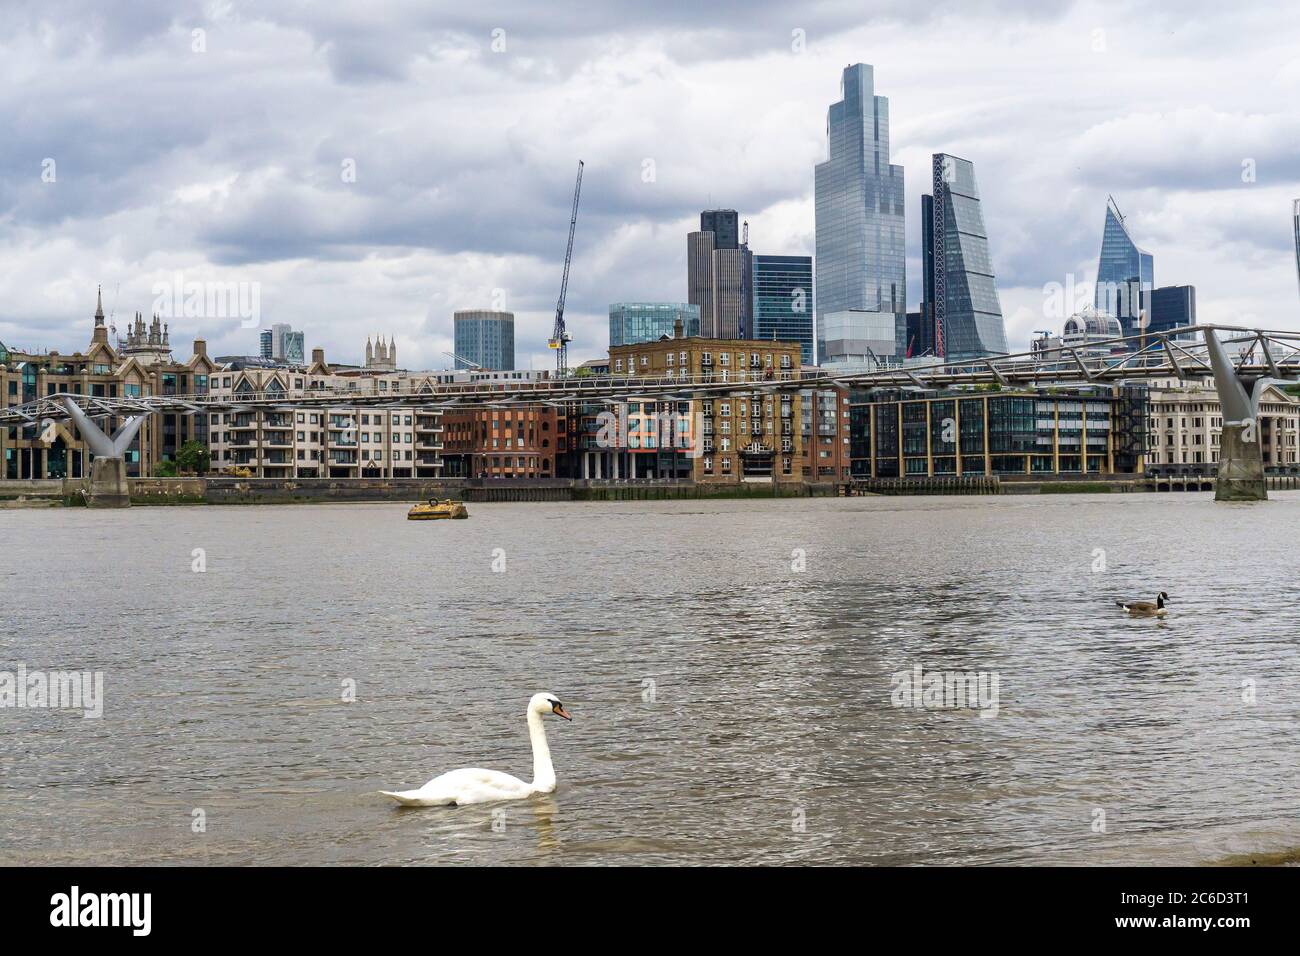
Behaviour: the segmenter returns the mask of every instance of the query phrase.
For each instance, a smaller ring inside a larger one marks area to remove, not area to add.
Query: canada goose
[[[1166,613],[1165,603],[1168,598],[1167,592],[1162,591],[1158,594],[1155,603],[1142,601],[1126,602],[1114,602],[1132,616],[1149,616],[1164,617]]]

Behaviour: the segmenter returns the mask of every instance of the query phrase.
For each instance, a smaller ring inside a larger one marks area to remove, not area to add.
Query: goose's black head
[[[1158,607],[1163,608],[1165,603],[1169,597],[1167,593],[1163,591],[1161,591],[1158,596],[1157,603]]]

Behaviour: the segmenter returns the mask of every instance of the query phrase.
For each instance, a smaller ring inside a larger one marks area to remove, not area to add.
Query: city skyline
[[[568,309],[575,361],[602,354],[611,301],[684,301],[685,251],[679,242],[702,208],[718,205],[747,210],[753,249],[812,254],[812,166],[824,159],[824,112],[845,63],[873,64],[891,101],[893,161],[909,171],[906,207],[918,210],[929,154],[942,150],[968,157],[978,168],[1010,349],[1025,348],[1031,329],[1061,324],[1043,315],[1043,285],[1094,279],[1098,244],[1096,210],[1110,193],[1120,199],[1137,243],[1161,258],[1164,283],[1197,285],[1199,318],[1294,328],[1298,312],[1290,203],[1297,192],[1293,96],[1300,73],[1287,36],[1257,15],[1204,12],[1197,31],[1180,31],[1132,64],[1134,38],[1159,28],[1165,13],[1138,18],[1115,7],[1058,6],[1046,14],[1015,14],[1020,39],[1004,42],[983,15],[938,14],[992,60],[1015,51],[1004,66],[969,84],[941,56],[917,58],[918,42],[950,42],[926,32],[927,21],[872,12],[795,24],[761,4],[745,30],[712,47],[687,13],[668,13],[661,29],[647,22],[630,48],[609,27],[557,17],[560,30],[520,11],[495,21],[416,24],[388,58],[377,54],[387,35],[349,36],[346,21],[317,22],[270,5],[255,22],[237,3],[210,20],[197,5],[170,17],[132,10],[110,23],[88,7],[68,6],[59,25],[27,13],[3,45],[11,89],[25,92],[4,102],[15,147],[4,158],[0,248],[10,266],[0,284],[0,341],[33,348],[76,346],[86,291],[101,283],[116,324],[153,301],[152,285],[179,270],[197,281],[256,281],[262,288],[262,323],[289,322],[338,355],[353,351],[360,327],[391,329],[410,367],[443,367],[455,309],[485,308],[498,288],[518,318],[519,365],[543,367],[562,258],[572,158],[580,151],[592,169],[579,223]],[[215,82],[236,51],[254,61],[286,63],[262,78],[312,112],[244,114],[243,80]],[[192,92],[195,107],[186,118],[154,118],[148,132],[176,145],[164,154],[121,132],[163,78]],[[247,351],[239,322],[164,315],[178,339],[205,335],[216,353]],[[478,119],[422,98],[423,84],[451,82],[456,71]],[[429,163],[433,142],[412,128],[417,100],[460,145]],[[908,309],[920,303],[920,223],[907,216]],[[261,130],[279,121],[291,132],[238,152],[240,126]],[[1248,44],[1259,54],[1225,73],[1212,67]],[[636,119],[591,128],[590,116],[631,112]],[[526,161],[506,146],[522,135],[532,143]],[[758,150],[779,123],[782,151]],[[206,29],[206,52],[191,52],[194,29]],[[340,166],[355,161],[355,183],[340,182]],[[374,136],[380,116],[403,132]],[[1169,71],[1151,80],[1151,62],[1166,57]],[[492,31],[500,25],[506,48],[494,53]],[[46,158],[55,161],[53,182],[41,181]],[[1201,58],[1197,71],[1178,63],[1191,54]],[[38,68],[42,86],[21,82]]]

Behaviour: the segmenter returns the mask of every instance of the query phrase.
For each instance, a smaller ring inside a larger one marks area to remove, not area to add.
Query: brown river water
[[[86,719],[78,711],[0,706],[0,864],[1186,864],[1295,861],[1300,853],[1300,615],[1295,604],[1300,492],[1275,492],[1267,504],[1217,505],[1208,494],[836,499],[472,505],[469,521],[406,522],[406,505],[375,504],[0,511],[0,669],[103,671],[103,717]],[[555,794],[507,804],[402,810],[374,791],[417,787],[443,771],[471,765],[531,776],[523,707],[537,690],[554,691],[575,719],[546,722],[560,787]],[[986,707],[898,706],[897,677],[916,668],[996,676],[996,714]],[[1128,619],[1112,602],[1170,592],[1167,619]]]

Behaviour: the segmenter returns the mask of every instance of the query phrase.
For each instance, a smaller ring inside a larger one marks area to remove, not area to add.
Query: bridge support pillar
[[[85,489],[83,493],[88,506],[100,508],[124,508],[130,506],[130,493],[125,460],[121,458],[97,458],[92,461],[91,474],[86,481]]]
[[[1258,501],[1267,500],[1267,494],[1261,445],[1253,422],[1248,424],[1233,424],[1225,421],[1222,431],[1219,453],[1219,466],[1215,489],[1215,501]]]
[[[90,473],[83,491],[87,504],[92,507],[119,508],[130,507],[130,498],[125,459],[125,454],[144,421],[145,415],[137,415],[127,418],[118,430],[110,437],[70,397],[64,396],[62,403],[93,454]]]

